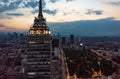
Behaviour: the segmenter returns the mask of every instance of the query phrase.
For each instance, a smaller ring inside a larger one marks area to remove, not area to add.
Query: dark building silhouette
[[[66,44],[66,38],[64,37],[62,37],[62,42],[61,40],[63,46],[64,45]]]
[[[70,35],[70,44],[74,44],[74,35]]]
[[[59,47],[59,39],[53,39],[52,43],[52,47],[55,48],[55,47]]]

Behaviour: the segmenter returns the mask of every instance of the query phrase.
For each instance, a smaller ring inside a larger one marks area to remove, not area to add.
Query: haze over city
[[[120,0],[44,0],[43,3],[43,13],[46,18],[47,22],[47,24],[50,28],[52,32],[52,34],[57,34],[58,32],[65,35],[74,34],[82,36],[120,36],[120,15],[119,17],[120,11]],[[39,0],[0,0],[0,32],[28,32],[29,27],[32,26],[34,17],[37,16],[38,10],[38,4],[37,4]]]

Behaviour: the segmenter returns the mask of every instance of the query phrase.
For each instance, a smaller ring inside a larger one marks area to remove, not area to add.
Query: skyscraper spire
[[[43,17],[42,10],[42,0],[39,0],[39,13],[38,17]]]

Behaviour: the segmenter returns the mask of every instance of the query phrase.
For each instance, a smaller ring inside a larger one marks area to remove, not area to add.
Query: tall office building
[[[74,44],[74,35],[70,35],[70,44]]]
[[[51,79],[51,68],[52,52],[52,38],[51,33],[47,25],[46,24],[46,20],[43,16],[42,11],[42,0],[39,0],[39,12],[38,17],[35,17],[34,23],[32,27],[30,27],[28,38],[27,49],[26,60],[26,64],[25,71],[27,75],[27,79]]]
[[[66,43],[66,38],[64,37],[62,37],[62,45],[65,45]]]

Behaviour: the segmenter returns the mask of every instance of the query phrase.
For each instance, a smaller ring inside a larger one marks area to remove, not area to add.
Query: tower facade
[[[25,73],[26,71],[27,77],[29,79],[51,79],[51,67],[52,51],[52,38],[51,33],[47,25],[46,24],[46,20],[43,16],[42,11],[42,0],[39,0],[39,12],[38,17],[35,17],[33,26],[31,27],[30,28],[28,38],[27,47],[26,62]]]

